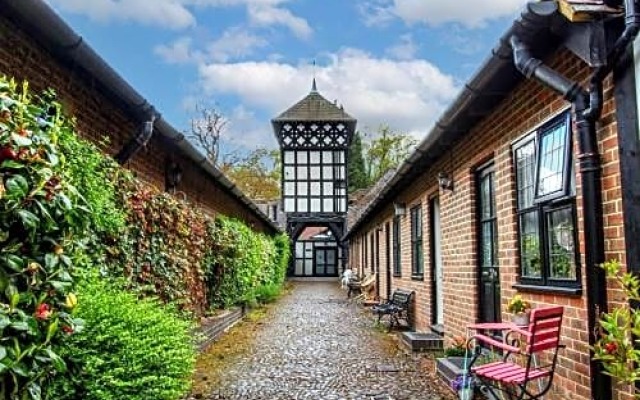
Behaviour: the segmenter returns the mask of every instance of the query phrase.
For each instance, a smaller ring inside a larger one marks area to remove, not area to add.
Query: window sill
[[[582,288],[561,287],[557,286],[548,286],[528,284],[516,284],[511,287],[519,291],[532,293],[549,294],[554,294],[572,296],[582,296]]]
[[[400,278],[403,276],[400,274],[393,274],[393,277],[396,278]]]
[[[424,275],[422,274],[418,274],[420,275],[412,275],[411,278],[412,280],[417,281],[423,281],[424,279]]]

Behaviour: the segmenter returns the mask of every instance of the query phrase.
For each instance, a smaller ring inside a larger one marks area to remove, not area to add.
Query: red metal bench
[[[495,391],[503,392],[511,400],[538,400],[550,390],[554,375],[557,360],[563,313],[563,307],[535,308],[531,313],[529,326],[521,327],[511,324],[496,324],[492,326],[481,324],[469,327],[475,329],[504,330],[504,342],[483,334],[474,334],[470,340],[475,342],[475,349],[473,358],[469,364],[471,373],[483,386],[497,398],[501,398]],[[492,347],[501,351],[503,355],[502,360],[475,367],[473,365],[480,355],[482,345]]]

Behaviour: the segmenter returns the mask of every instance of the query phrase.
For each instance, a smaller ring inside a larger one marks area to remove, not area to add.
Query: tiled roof
[[[355,121],[355,119],[344,111],[343,108],[327,100],[315,90],[312,90],[307,96],[274,119],[273,122],[298,121]]]

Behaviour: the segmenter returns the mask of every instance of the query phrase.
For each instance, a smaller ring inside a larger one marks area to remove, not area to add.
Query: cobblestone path
[[[281,400],[307,399],[330,400],[344,399],[407,400],[430,400],[443,399],[434,388],[437,384],[420,369],[419,361],[397,350],[393,343],[375,328],[371,317],[366,315],[359,307],[346,301],[346,293],[335,283],[295,283],[293,292],[281,300],[270,316],[261,326],[247,352],[238,359],[232,361],[222,373],[220,386],[202,398],[209,399],[258,399]]]

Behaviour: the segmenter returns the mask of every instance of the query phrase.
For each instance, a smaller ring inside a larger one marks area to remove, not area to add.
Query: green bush
[[[72,360],[76,373],[70,377],[56,380],[50,390],[49,398],[64,400],[80,399],[87,400],[173,400],[181,398],[188,392],[195,361],[195,350],[190,335],[191,326],[169,308],[152,299],[139,299],[133,294],[112,283],[93,279],[80,287],[79,304],[76,314],[87,322],[83,332],[74,336],[60,353]]]
[[[277,300],[282,290],[282,286],[274,283],[270,284],[266,284],[258,287],[255,292],[255,297],[257,302],[264,304],[271,303]]]

